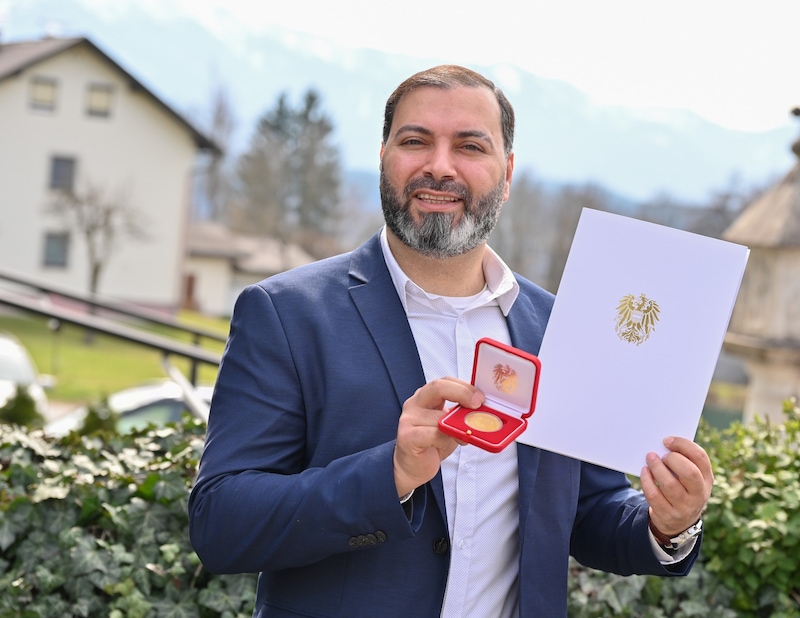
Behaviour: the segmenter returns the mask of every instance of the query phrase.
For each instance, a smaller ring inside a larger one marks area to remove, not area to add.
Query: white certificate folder
[[[584,208],[581,215],[540,351],[541,373],[537,406],[518,441],[637,476],[639,476],[648,452],[668,453],[662,442],[667,435],[694,438],[750,251],[747,247],[614,214]]]

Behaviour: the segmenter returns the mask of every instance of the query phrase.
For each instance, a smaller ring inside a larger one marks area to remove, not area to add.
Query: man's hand
[[[665,535],[672,536],[679,534],[691,526],[700,518],[710,496],[714,478],[709,457],[702,447],[685,438],[676,437],[664,439],[664,444],[671,451],[660,458],[656,453],[649,453],[646,458],[647,464],[642,470],[640,478],[643,492],[650,506],[649,513],[652,524]]]
[[[447,401],[454,402],[471,409],[479,408],[485,400],[484,395],[471,384],[455,378],[441,378],[433,381],[420,388],[404,404],[398,427],[397,439],[394,455],[394,475],[399,497],[403,496],[432,479],[438,472],[441,461],[450,455],[460,443],[438,430],[438,420],[444,413],[444,407]]]

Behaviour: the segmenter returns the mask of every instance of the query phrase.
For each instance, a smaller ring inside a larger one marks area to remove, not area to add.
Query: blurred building
[[[751,421],[755,414],[777,420],[783,419],[782,404],[787,398],[800,396],[800,160],[785,177],[745,208],[723,235],[726,240],[750,246],[751,253],[725,341],[725,350],[745,360],[749,381],[748,393],[744,411],[744,422]],[[793,153],[800,159],[800,138],[792,147]]]
[[[170,311],[180,307],[186,285],[184,275],[192,177],[198,151],[217,151],[215,144],[87,38],[47,38],[39,40],[0,44],[0,267],[79,292],[89,292],[89,263],[83,238],[46,208],[59,191],[85,192],[91,186],[106,199],[124,203],[146,230],[146,240],[115,238],[112,254],[104,269],[98,290],[102,295]]]
[[[190,226],[188,238],[188,253],[186,265],[187,289],[185,302],[187,307],[213,316],[230,316],[237,296],[246,286],[267,277],[316,260],[298,245],[284,242],[274,238],[247,236],[236,234],[220,224],[211,222],[196,222]]]

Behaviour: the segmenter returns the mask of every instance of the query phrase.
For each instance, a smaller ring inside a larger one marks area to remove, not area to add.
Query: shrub
[[[82,437],[75,433],[58,440],[45,438],[42,433],[0,423],[0,618],[83,616],[204,618],[214,616],[236,618],[252,615],[256,584],[254,575],[212,576],[204,570],[189,543],[186,503],[202,447],[205,426],[187,416],[182,424],[120,436],[105,432]],[[745,427],[738,423],[721,432],[702,424],[697,440],[706,447],[714,465],[716,482],[706,515],[703,551],[693,571],[687,578],[622,577],[590,570],[572,562],[569,586],[569,612],[575,618],[612,616],[646,618],[731,617],[782,618],[800,615],[800,408],[794,402],[786,406],[787,421],[781,425],[760,420]]]
[[[186,502],[203,441],[204,425],[188,420],[180,426],[146,430],[126,436],[107,434],[84,437],[73,434],[60,440],[45,439],[39,431],[30,432],[16,426],[0,425],[0,591],[0,617],[126,616],[136,618],[159,616],[182,618],[216,616],[231,618],[252,615],[256,576],[212,576],[205,571],[189,544]]]
[[[9,399],[0,409],[0,423],[15,424],[30,427],[42,427],[44,424],[44,419],[40,413],[36,410],[36,405],[34,400],[28,392],[26,387],[17,385],[14,396]]]
[[[786,422],[776,423],[757,418],[755,422],[746,426],[736,422],[729,430],[707,432],[705,442],[714,465],[715,485],[706,515],[703,552],[707,559],[707,569],[716,575],[722,583],[736,591],[733,606],[743,616],[800,616],[800,408],[794,400],[785,403]]]
[[[758,419],[747,427],[738,422],[721,432],[702,422],[696,440],[708,450],[715,473],[715,484],[704,520],[704,537],[701,555],[690,575],[684,578],[622,577],[589,570],[573,562],[569,588],[570,615],[576,618],[590,618],[613,615],[649,618],[701,616],[705,617],[786,618],[800,616],[800,410],[795,400],[785,404],[786,422],[778,424]]]

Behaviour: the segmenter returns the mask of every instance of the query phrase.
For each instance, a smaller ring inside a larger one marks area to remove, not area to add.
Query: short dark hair
[[[513,146],[515,119],[513,107],[501,90],[490,80],[475,71],[456,65],[441,65],[414,74],[399,85],[386,101],[383,130],[383,144],[387,144],[395,111],[398,104],[405,95],[419,88],[430,87],[445,89],[450,89],[461,86],[472,87],[483,87],[489,89],[495,96],[499,104],[501,112],[501,123],[505,152],[506,156],[511,153]]]

